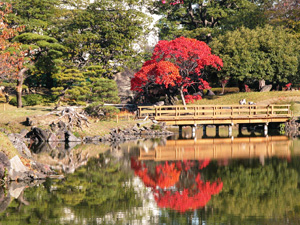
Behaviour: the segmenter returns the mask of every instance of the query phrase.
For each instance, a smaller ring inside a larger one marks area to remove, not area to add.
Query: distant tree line
[[[287,83],[297,84],[299,80],[299,60],[300,6],[299,1],[283,0],[214,0],[206,1],[202,0],[166,1],[123,0],[119,1],[111,0],[96,0],[92,3],[86,0],[26,0],[4,0],[1,4],[1,17],[2,21],[0,43],[0,58],[3,62],[1,77],[3,83],[13,84],[17,87],[18,107],[22,105],[21,99],[22,87],[43,87],[51,91],[51,94],[63,100],[77,104],[99,101],[117,103],[119,100],[117,94],[117,87],[113,79],[116,74],[126,68],[136,72],[149,60],[152,54],[152,47],[147,44],[147,36],[151,29],[152,15],[160,16],[156,24],[160,40],[170,41],[180,37],[190,38],[205,42],[211,47],[211,52],[222,59],[223,67],[220,71],[209,67],[203,67],[199,73],[202,79],[207,81],[213,86],[224,84],[235,86],[239,84],[248,85],[258,89],[257,83],[264,81],[268,84],[277,85]]]

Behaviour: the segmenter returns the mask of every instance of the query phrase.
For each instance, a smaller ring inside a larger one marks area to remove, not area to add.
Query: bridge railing
[[[164,118],[180,119],[189,118],[223,118],[246,117],[266,117],[270,116],[274,117],[278,117],[282,116],[287,117],[292,117],[291,105],[287,104],[281,105],[189,105],[185,106],[181,105],[165,106],[138,106],[138,114],[139,118],[144,118],[147,116],[151,118],[161,119]]]

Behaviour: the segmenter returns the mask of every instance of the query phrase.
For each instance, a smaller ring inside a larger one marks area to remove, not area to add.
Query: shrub
[[[10,101],[9,102],[10,105],[17,106],[17,98],[16,97],[12,97]],[[24,97],[22,97],[22,102],[23,106],[27,106],[26,99],[25,101]]]
[[[120,111],[119,109],[113,106],[103,106],[103,104],[99,103],[94,103],[89,105],[89,106],[85,108],[85,112],[89,115],[93,117],[96,117],[102,120],[106,120],[111,119],[116,117],[116,116]]]
[[[42,95],[38,94],[30,94],[23,97],[25,99],[27,107],[28,106],[33,106],[42,104],[43,102],[44,97]],[[23,105],[25,105],[24,102]]]
[[[229,93],[237,93],[239,92],[239,88],[237,87],[225,87],[224,90],[224,94]],[[212,90],[215,94],[219,94],[222,93],[222,88],[211,88],[211,92]]]

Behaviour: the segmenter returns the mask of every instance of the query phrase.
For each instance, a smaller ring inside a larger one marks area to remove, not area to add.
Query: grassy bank
[[[244,98],[248,101],[252,101],[258,104],[292,104],[292,109],[295,116],[300,116],[300,91],[284,91],[286,92],[278,91],[263,93],[258,92],[238,93],[227,94],[222,96],[209,96],[193,104],[212,105],[221,105],[239,104],[239,100]],[[13,133],[19,132],[23,129],[30,129],[23,124],[27,117],[33,118],[35,120],[39,122],[36,125],[44,129],[49,128],[49,124],[53,121],[57,121],[59,116],[53,115],[49,115],[53,107],[46,106],[26,107],[19,109],[10,105],[2,103],[0,106],[0,127],[5,128],[8,132]],[[113,128],[127,128],[136,123],[134,120],[119,120],[118,123],[115,119],[110,121],[101,121],[94,119],[90,119],[89,127],[83,127],[83,129],[75,128],[73,131],[75,135],[79,137],[100,135],[101,136],[107,134]],[[0,144],[1,142],[0,151],[6,152],[10,157],[16,154],[16,151],[4,134],[0,132]]]

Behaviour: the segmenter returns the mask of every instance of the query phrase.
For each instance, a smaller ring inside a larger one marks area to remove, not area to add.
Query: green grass
[[[239,104],[239,100],[244,99],[248,101],[252,101],[258,103],[262,102],[267,100],[273,103],[274,102],[284,102],[288,100],[288,98],[293,97],[299,97],[300,99],[300,91],[274,91],[270,92],[264,92],[266,93],[258,92],[245,92],[235,93],[209,97],[211,96],[206,96],[201,100],[194,104],[200,104],[204,105],[213,104],[227,105],[235,104]]]
[[[8,158],[12,158],[13,156],[18,155],[18,152],[14,147],[6,135],[0,132],[0,144],[1,142],[0,148],[0,152],[4,152],[8,157]]]
[[[208,96],[204,96],[204,98],[192,104],[207,105],[238,105],[241,99],[246,99],[247,102],[251,101],[257,104],[292,104],[292,108],[294,115],[300,115],[300,91],[274,91],[270,92],[264,92],[266,93],[258,92],[247,92],[233,93],[224,95]]]

